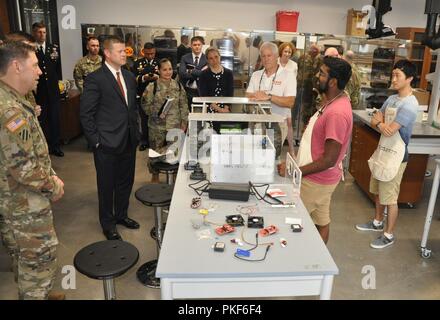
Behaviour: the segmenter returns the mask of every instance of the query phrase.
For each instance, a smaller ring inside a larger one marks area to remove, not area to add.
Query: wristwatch
[[[272,99],[272,94],[268,94],[269,100],[270,102]]]

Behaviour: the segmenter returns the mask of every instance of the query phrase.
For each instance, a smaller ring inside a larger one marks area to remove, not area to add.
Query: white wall
[[[171,27],[192,26],[211,28],[231,28],[238,31],[243,30],[275,30],[275,13],[279,10],[294,10],[300,12],[298,27],[298,32],[345,34],[346,18],[347,9],[352,8],[359,10],[366,4],[371,4],[372,0],[154,0],[128,0],[120,1],[98,0],[57,0],[59,23],[63,17],[61,11],[64,5],[72,5],[76,10],[76,29],[63,30],[60,24],[60,43],[63,67],[63,75],[65,79],[72,78],[72,70],[77,60],[82,56],[81,35],[80,27],[81,23],[167,26]],[[385,24],[389,24],[394,28],[400,26],[425,27],[426,19],[424,12],[424,1],[418,0],[392,0],[393,11],[384,16]]]

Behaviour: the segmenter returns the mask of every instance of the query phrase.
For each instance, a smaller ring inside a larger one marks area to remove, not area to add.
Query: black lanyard
[[[270,90],[267,92],[272,92],[273,87],[274,85],[279,67],[279,66],[278,64],[277,69],[273,78],[272,81]],[[260,90],[261,88],[261,84],[263,77],[265,74],[265,70],[264,68],[259,82],[259,87],[258,91],[262,91]]]

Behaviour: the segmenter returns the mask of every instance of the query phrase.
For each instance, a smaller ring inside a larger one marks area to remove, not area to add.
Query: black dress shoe
[[[53,148],[55,149],[51,149],[49,153],[58,157],[64,157],[64,154],[60,148]]]
[[[140,227],[138,223],[134,220],[127,217],[127,218],[124,219],[117,222],[117,224],[123,225],[124,226],[130,229],[138,229]]]
[[[121,240],[122,242],[122,238],[116,229],[113,229],[109,230],[103,230],[103,232],[107,240]]]
[[[139,151],[143,151],[147,149],[148,147],[148,145],[146,144],[141,144],[139,147]]]

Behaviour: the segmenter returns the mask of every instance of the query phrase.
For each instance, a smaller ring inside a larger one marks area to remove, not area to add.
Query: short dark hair
[[[343,56],[344,52],[344,48],[341,46],[336,46],[336,48],[340,56]]]
[[[193,36],[191,39],[191,43],[196,42],[194,41],[199,41],[203,44],[205,44],[205,41],[203,37],[201,36]]]
[[[32,30],[40,29],[42,28],[46,28],[46,26],[43,21],[39,22],[35,22],[32,26]]]
[[[87,37],[87,42],[89,42],[93,40],[97,40],[99,43],[99,39],[95,36],[91,35]]]
[[[0,77],[7,73],[7,69],[12,60],[17,59],[28,59],[30,51],[35,53],[35,47],[31,45],[25,43],[21,41],[5,41],[0,47]]]
[[[340,58],[327,56],[323,60],[323,64],[329,68],[329,79],[333,78],[337,80],[338,89],[343,90],[350,79],[352,74],[352,69],[350,64],[346,61]]]
[[[105,38],[103,42],[103,48],[106,49],[110,49],[111,46],[116,43],[120,43],[125,44],[125,43],[120,37],[112,35],[110,35]]]
[[[155,49],[155,45],[151,42],[146,42],[143,47],[145,49]]]
[[[34,43],[36,42],[35,38],[31,35],[23,31],[18,31],[16,32],[12,32],[6,35],[5,38],[6,40],[11,41],[26,41],[30,43]]]
[[[417,74],[415,65],[413,63],[406,59],[404,59],[396,62],[393,68],[393,70],[395,69],[399,69],[400,70],[405,74],[406,78],[413,77],[413,79],[416,79]]]
[[[181,35],[180,39],[181,37],[181,40],[186,39],[190,38],[188,37],[190,36],[183,34],[185,35]]]

